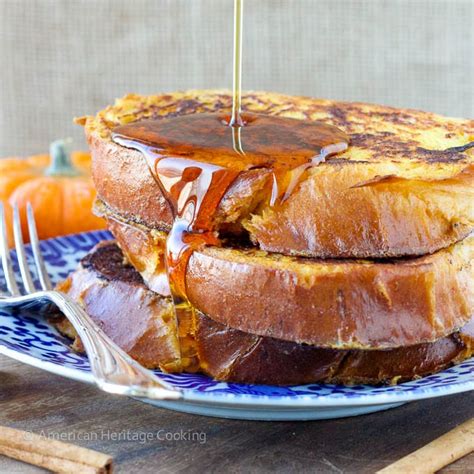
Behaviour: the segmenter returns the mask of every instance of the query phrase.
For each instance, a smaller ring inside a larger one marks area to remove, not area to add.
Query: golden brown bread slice
[[[320,120],[340,128],[350,135],[351,145],[348,150],[309,170],[305,178],[282,206],[269,206],[270,172],[264,169],[245,171],[228,190],[219,206],[216,218],[219,229],[224,232],[248,232],[253,243],[264,250],[290,255],[337,258],[342,257],[377,258],[427,254],[448,246],[468,235],[474,227],[474,149],[466,147],[474,138],[474,121],[448,118],[425,112],[374,105],[297,97],[262,92],[245,94],[243,100],[244,110],[301,119]],[[172,220],[171,213],[167,203],[150,174],[144,159],[139,152],[121,147],[111,140],[111,131],[115,126],[143,119],[213,111],[230,111],[231,95],[224,91],[189,91],[155,96],[128,95],[95,116],[78,119],[84,126],[93,157],[93,175],[100,199],[131,221],[143,223],[149,227],[168,230]]]
[[[157,360],[161,368],[170,371],[175,371],[180,354],[173,309],[168,300],[148,290],[143,283],[142,279],[133,267],[126,265],[124,258],[117,246],[112,242],[103,242],[96,247],[84,258],[76,271],[70,274],[68,278],[58,285],[58,289],[67,293],[87,310],[99,326],[123,349],[143,365],[147,367],[157,366]],[[60,319],[57,324],[61,332],[76,339],[75,348],[82,351],[82,345],[72,327],[66,319]]]
[[[188,298],[195,307],[217,322],[248,333],[290,341],[340,349],[368,349],[391,348],[433,341],[448,334],[465,325],[474,313],[474,235],[456,244],[429,256],[389,261],[344,260],[320,260],[283,256],[253,249],[207,247],[194,252],[188,263],[186,281]],[[108,217],[109,227],[127,258],[139,271],[151,289],[165,295],[169,293],[164,272],[164,249],[166,234],[135,224],[125,223],[118,215],[110,215],[103,206],[98,212]]]
[[[199,312],[196,317],[193,341],[199,363],[196,369],[220,380],[249,383],[280,384],[298,384],[324,381],[336,383],[393,383],[418,377],[440,370],[473,355],[474,325],[467,326],[463,330],[432,343],[384,351],[342,351],[318,348],[244,333],[216,322]],[[144,365],[151,368],[159,367],[169,371],[179,371],[182,367],[177,341],[171,302],[166,298],[161,298],[146,288],[138,274],[132,267],[125,265],[121,252],[113,242],[107,242],[100,245],[82,261],[82,266],[59,286],[80,302],[93,318],[113,340]],[[57,322],[59,330],[73,338],[77,337],[68,322],[64,319]],[[81,349],[80,341],[76,340],[76,348]]]

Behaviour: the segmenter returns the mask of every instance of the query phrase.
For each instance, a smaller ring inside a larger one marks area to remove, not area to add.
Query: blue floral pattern
[[[424,398],[440,394],[455,393],[474,389],[474,357],[462,363],[436,374],[418,380],[389,387],[374,387],[361,385],[348,387],[324,384],[314,384],[284,387],[227,383],[217,382],[206,376],[198,374],[160,374],[171,384],[188,392],[205,395],[211,399],[213,396],[228,395],[235,397],[268,398],[275,400],[288,397],[320,400],[337,397],[352,402],[358,399],[370,397],[370,403],[377,403],[378,399],[386,401],[388,394],[394,402],[400,394],[406,401],[408,393],[411,399]],[[69,349],[69,341],[60,335],[44,318],[37,314],[24,315],[6,311],[0,311],[0,353],[15,354],[20,358],[34,360],[37,366],[48,363],[49,369],[76,378],[85,379],[79,374],[90,375],[89,363],[86,357]],[[41,246],[49,271],[54,282],[64,279],[77,265],[78,261],[99,241],[112,238],[107,231],[97,231],[52,239],[41,242]],[[0,275],[0,287],[4,286],[3,275]],[[28,258],[32,257],[28,248]]]

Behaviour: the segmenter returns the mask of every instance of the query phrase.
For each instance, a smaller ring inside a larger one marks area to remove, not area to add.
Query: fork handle
[[[139,364],[129,356],[110,339],[92,320],[82,307],[65,294],[57,291],[49,291],[48,295],[74,327],[80,337],[88,356],[91,368],[96,384],[103,390],[110,393],[164,400],[177,400],[183,397],[182,392],[161,379],[152,372]]]

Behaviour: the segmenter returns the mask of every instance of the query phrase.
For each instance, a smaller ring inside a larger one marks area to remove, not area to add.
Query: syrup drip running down
[[[186,292],[186,270],[189,259],[194,251],[206,245],[219,245],[219,236],[216,228],[215,217],[220,202],[228,188],[240,173],[256,168],[265,168],[271,170],[273,177],[273,185],[268,200],[274,206],[282,205],[296,187],[305,171],[325,160],[327,156],[346,151],[350,140],[344,132],[335,127],[322,123],[251,113],[241,113],[241,54],[242,0],[235,0],[234,21],[234,86],[232,114],[216,113],[204,113],[136,122],[117,127],[113,130],[112,139],[119,145],[140,151],[143,155],[156,182],[172,209],[174,220],[166,242],[166,269],[175,309],[183,370],[192,371],[198,368],[197,356],[192,342],[194,330],[194,308],[188,300]]]

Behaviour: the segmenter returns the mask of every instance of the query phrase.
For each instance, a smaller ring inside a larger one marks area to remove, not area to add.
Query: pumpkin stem
[[[70,139],[63,139],[54,141],[50,145],[50,152],[51,162],[50,166],[46,169],[45,174],[47,176],[78,176],[82,174],[72,163],[68,146],[73,141]]]

